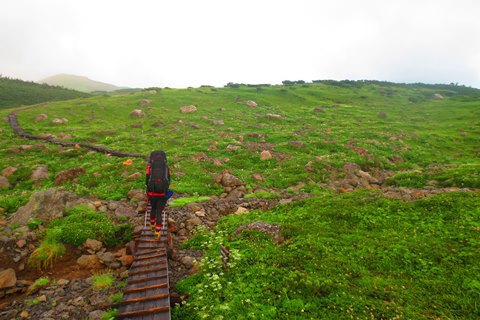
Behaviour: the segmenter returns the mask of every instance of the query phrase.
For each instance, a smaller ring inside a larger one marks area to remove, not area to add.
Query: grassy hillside
[[[5,77],[0,77],[0,108],[11,106],[27,105],[50,101],[65,100],[89,96],[88,94],[72,90],[57,87],[53,87],[45,84],[41,85],[33,82],[28,82],[17,79],[12,79]]]
[[[166,149],[173,172],[172,188],[178,193],[189,195],[220,195],[224,190],[214,182],[215,174],[228,170],[245,182],[249,196],[270,196],[274,193],[309,192],[312,198],[264,212],[258,211],[225,217],[213,231],[201,230],[186,246],[205,249],[206,255],[199,273],[179,283],[178,290],[191,294],[188,303],[174,311],[174,319],[475,319],[480,316],[480,255],[479,248],[480,208],[479,193],[449,193],[410,202],[385,198],[384,191],[389,187],[408,187],[434,190],[450,187],[480,188],[480,90],[452,85],[404,85],[378,82],[323,81],[282,86],[241,86],[233,84],[226,88],[152,89],[114,97],[99,96],[63,102],[50,102],[18,113],[18,120],[27,132],[94,144],[127,152],[146,154],[155,149]],[[0,191],[0,206],[7,217],[27,200],[32,191],[54,187],[55,174],[67,169],[81,167],[86,171],[74,182],[62,182],[58,187],[106,199],[126,198],[128,190],[144,188],[144,160],[116,158],[78,148],[66,148],[22,139],[14,135],[6,122],[0,122],[0,170],[12,165],[18,169],[8,179],[11,186]],[[365,173],[389,177],[381,188],[368,185],[364,189],[346,193],[333,192],[331,187],[346,178],[353,162]],[[238,226],[259,220],[280,225],[284,241],[278,245],[261,232],[247,230],[236,236],[232,235]],[[231,245],[234,263],[229,271],[221,270],[218,254],[218,244]],[[29,179],[37,165],[47,165],[50,174],[48,178],[34,182]],[[180,106],[195,105],[197,112],[181,113]],[[272,159],[259,160],[263,150],[270,150]],[[144,117],[130,117],[134,109],[144,110]],[[69,123],[53,124],[52,118],[67,118]],[[48,114],[48,121],[35,121],[40,113]],[[248,106],[248,100],[255,100],[257,107]],[[0,116],[5,117],[10,110],[0,110]],[[127,178],[138,171],[138,178]]]
[[[222,190],[213,183],[213,175],[227,168],[253,188],[254,186],[285,189],[305,182],[304,191],[314,191],[324,183],[342,178],[344,164],[350,162],[358,163],[365,171],[384,170],[392,173],[390,184],[400,186],[454,186],[479,187],[479,155],[480,111],[477,98],[457,92],[455,87],[445,89],[368,84],[343,87],[320,84],[294,86],[182,89],[168,89],[111,97],[97,97],[66,103],[52,103],[19,113],[19,123],[29,132],[35,134],[72,134],[71,140],[88,142],[124,151],[145,154],[155,149],[166,149],[175,171],[182,173],[175,180],[175,188],[180,192],[205,195],[219,194]],[[130,187],[142,187],[142,181],[127,181],[111,193],[105,190],[116,174],[126,174],[133,170],[143,172],[144,162],[135,160],[133,165],[125,168],[120,165],[103,178],[92,179],[91,173],[105,171],[97,162],[116,167],[122,160],[76,150],[68,155],[73,163],[58,160],[58,155],[52,154],[40,159],[41,151],[29,151],[22,154],[28,165],[47,164],[55,170],[81,164],[90,174],[80,179],[79,183],[68,187],[104,197],[121,197]],[[68,124],[54,125],[50,121],[37,122],[33,120],[41,113],[69,120]],[[195,104],[199,111],[192,113],[180,113],[179,106]],[[260,162],[260,152],[269,148],[274,158]],[[128,116],[131,111],[139,108],[145,110],[146,116],[137,118]],[[5,151],[1,165],[5,166],[15,160]],[[252,173],[261,173],[266,181],[258,181],[251,177]],[[249,100],[255,100],[259,107],[251,108],[245,103]],[[147,98],[152,102],[140,108],[140,101]],[[213,120],[223,120],[224,125],[213,124]],[[278,114],[282,118],[268,118],[269,114]],[[435,99],[434,94],[443,94],[444,99]],[[9,142],[5,142],[3,150],[9,149]],[[4,124],[7,135],[11,132]],[[58,148],[53,146],[43,146],[49,149]],[[478,96],[478,90],[471,91]],[[23,140],[16,143],[30,143]]]
[[[39,81],[40,83],[44,83],[55,86],[60,86],[66,88],[88,93],[97,92],[95,91],[103,92],[107,92],[125,89],[127,89],[123,87],[119,87],[114,85],[92,80],[86,77],[74,75],[66,74],[59,74],[44,79]]]

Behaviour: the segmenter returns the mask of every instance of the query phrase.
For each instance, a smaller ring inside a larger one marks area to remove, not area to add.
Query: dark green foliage
[[[117,227],[113,223],[106,214],[97,213],[89,207],[81,205],[73,208],[67,211],[67,216],[63,218],[52,220],[48,226],[46,237],[47,239],[54,232],[55,238],[59,241],[66,244],[79,245],[83,244],[88,239],[95,239],[101,241],[110,247],[117,245],[126,241],[131,241],[132,226],[128,224],[123,224]]]
[[[0,76],[0,108],[10,106],[10,107],[22,105],[27,105],[50,101],[66,100],[85,97],[89,97],[89,94],[63,88],[51,86],[44,84],[40,84],[33,82],[28,82],[17,79],[12,79]]]

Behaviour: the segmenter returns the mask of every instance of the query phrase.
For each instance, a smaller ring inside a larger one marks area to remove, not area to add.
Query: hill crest
[[[57,74],[38,81],[39,83],[43,83],[54,86],[59,86],[83,92],[91,93],[97,91],[102,91],[109,92],[128,88],[126,87],[120,87],[115,85],[102,82],[90,79],[88,77],[68,74]]]

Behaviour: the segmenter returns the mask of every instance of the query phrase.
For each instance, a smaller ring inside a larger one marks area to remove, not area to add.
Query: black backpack
[[[166,193],[168,190],[170,182],[170,176],[168,167],[167,162],[166,153],[160,150],[151,152],[149,162],[150,170],[150,174],[147,180],[147,192]]]

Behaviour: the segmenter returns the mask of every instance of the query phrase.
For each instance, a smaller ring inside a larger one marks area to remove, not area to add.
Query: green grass
[[[106,273],[102,274],[98,274],[93,276],[92,279],[92,288],[95,290],[102,290],[110,288],[113,284],[115,280],[113,274],[111,273]]]
[[[181,207],[189,203],[200,202],[210,200],[210,197],[200,196],[196,196],[192,197],[188,197],[178,198],[174,199],[170,202],[169,207]]]
[[[199,233],[200,240],[192,239],[189,244],[206,250],[201,272],[178,283],[178,290],[190,293],[190,298],[184,306],[175,310],[173,319],[405,319],[477,319],[480,315],[478,303],[480,296],[480,254],[478,250],[480,243],[480,196],[476,194],[456,193],[444,194],[412,202],[384,198],[376,193],[362,191],[343,195],[325,194],[319,197],[280,207],[267,212],[255,211],[240,216],[232,215],[221,220],[214,233]],[[280,224],[286,241],[276,246],[270,237],[256,231],[245,231],[237,237],[231,236],[239,225],[259,220]],[[231,267],[226,271],[222,270],[218,250],[220,244],[229,245],[236,256]]]
[[[39,269],[52,267],[56,259],[60,256],[64,254],[66,249],[64,244],[69,244],[77,246],[81,245],[88,239],[94,239],[103,242],[106,246],[110,247],[130,241],[132,237],[133,226],[128,223],[117,225],[105,214],[97,213],[91,208],[85,205],[81,205],[68,209],[65,217],[51,220],[44,231],[44,237],[39,247],[33,252],[29,258],[29,263]]]
[[[377,83],[337,84],[316,83],[300,85],[263,87],[259,92],[255,87],[226,88],[166,89],[109,97],[101,96],[65,102],[54,102],[19,112],[19,121],[26,131],[36,134],[73,134],[72,140],[91,143],[119,150],[147,155],[151,151],[158,148],[166,149],[171,164],[175,164],[172,188],[179,193],[206,196],[222,194],[223,190],[214,182],[214,175],[227,169],[253,187],[288,189],[301,182],[324,183],[330,180],[332,171],[340,169],[346,162],[355,162],[365,170],[382,169],[397,172],[414,172],[411,179],[404,176],[391,180],[392,184],[404,186],[425,186],[429,181],[438,179],[441,186],[478,187],[480,122],[480,110],[474,97],[478,97],[479,90],[450,86],[408,86]],[[0,144],[0,167],[15,165],[19,172],[8,178],[13,188],[0,191],[0,205],[13,213],[32,190],[52,187],[55,175],[66,168],[81,167],[87,171],[75,182],[66,182],[60,186],[80,194],[93,195],[105,199],[124,199],[129,190],[144,187],[144,178],[125,179],[134,172],[144,173],[145,161],[135,158],[131,166],[122,166],[123,159],[91,153],[84,149],[63,148],[52,145],[39,145],[14,136],[6,123],[0,123],[0,128],[5,137]],[[36,165],[48,165],[51,176],[34,186],[29,177]],[[45,113],[52,117],[68,118],[69,124],[55,126],[48,121],[33,121],[39,113]],[[148,115],[143,118],[131,118],[128,113],[138,108],[142,98],[153,101],[142,108]],[[260,152],[268,146],[273,147],[274,159],[259,161]],[[183,115],[178,108],[187,104],[197,104],[198,112]],[[15,153],[10,151],[21,144],[35,145],[32,149]],[[246,100],[257,100],[258,108],[247,108]],[[207,161],[197,161],[194,157],[201,152],[206,153]],[[251,177],[253,173],[261,173],[266,181],[257,181]],[[281,119],[270,119],[264,116],[268,113],[282,114]],[[239,150],[227,152],[226,147],[231,144],[241,146]],[[226,125],[220,126],[211,123],[212,119],[223,119]],[[433,93],[441,92],[445,98],[441,100],[433,100]],[[303,142],[304,148],[289,144],[293,140]],[[431,173],[431,163],[444,172]],[[400,162],[390,161],[394,155],[402,158]],[[221,166],[213,165],[213,159],[221,160]],[[422,97],[413,103],[410,97]],[[325,112],[313,112],[319,106]],[[216,150],[209,148],[216,142]],[[386,116],[378,117],[382,111]]]
[[[51,283],[51,281],[49,277],[42,277],[38,279],[29,287],[28,292],[28,294],[31,294],[47,286]],[[38,300],[37,301],[38,303]]]

